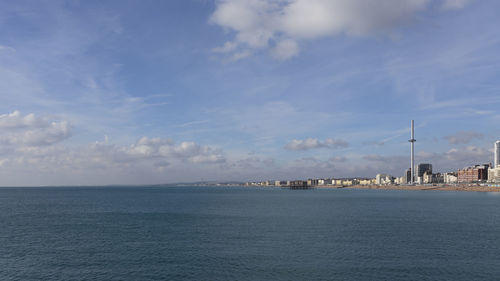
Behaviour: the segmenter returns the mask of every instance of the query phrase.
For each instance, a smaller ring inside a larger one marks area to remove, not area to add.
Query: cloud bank
[[[14,146],[39,146],[50,145],[61,142],[71,136],[71,125],[66,121],[52,121],[45,117],[38,117],[33,114],[23,115],[18,111],[15,111],[9,114],[0,115],[0,144]]]
[[[459,9],[464,7],[469,1],[465,0],[324,0],[222,0],[217,2],[217,7],[210,19],[211,23],[221,26],[226,30],[234,33],[234,39],[226,42],[220,47],[214,48],[213,52],[229,54],[232,60],[237,60],[248,56],[254,51],[261,49],[270,49],[273,57],[280,60],[286,60],[299,54],[299,42],[343,34],[351,36],[381,36],[389,35],[398,28],[414,21],[418,13],[435,6],[441,7],[442,10]]]
[[[362,176],[371,177],[378,173],[388,173],[399,177],[410,162],[407,156],[388,156],[375,154],[365,155],[343,155],[327,158],[323,158],[311,155],[297,159],[277,161],[271,155],[243,153],[236,151],[225,152],[222,148],[186,141],[178,142],[169,138],[141,137],[131,144],[111,143],[107,137],[102,141],[84,144],[72,144],[66,140],[72,136],[73,129],[69,122],[53,116],[38,116],[16,112],[0,115],[0,185],[101,184],[135,184],[166,183],[178,181],[211,180],[241,180],[287,179],[313,177],[331,177]],[[436,171],[447,171],[478,163],[489,162],[493,154],[491,150],[475,146],[468,146],[458,149],[454,148],[442,153],[418,152],[416,161],[433,163]],[[289,150],[302,151],[324,148],[329,149],[338,149],[348,147],[349,143],[344,140],[331,138],[323,140],[315,138],[308,138],[301,140],[294,139],[284,147]],[[456,138],[455,142],[462,143],[467,140]],[[472,134],[464,134],[467,138]]]
[[[112,144],[105,142],[97,142],[91,145],[88,149],[93,154],[99,158],[101,162],[110,164],[119,163],[133,164],[136,161],[143,161],[145,160],[155,162],[155,166],[166,167],[172,162],[178,162],[178,161],[196,164],[219,163],[224,163],[226,160],[223,154],[222,150],[200,145],[193,142],[183,142],[176,144],[172,139],[154,138],[142,137],[135,143],[129,146],[123,146]]]
[[[169,177],[176,180],[187,177],[194,171],[206,170],[212,172],[207,166],[224,164],[227,160],[225,154],[221,149],[188,141],[179,142],[166,138],[157,138],[141,137],[135,143],[128,145],[110,143],[107,137],[102,141],[86,144],[73,144],[65,141],[72,136],[73,128],[68,121],[49,116],[37,116],[33,114],[23,114],[17,110],[11,113],[0,115],[0,185],[37,185],[69,183],[73,184],[146,183],[154,181],[148,177],[156,176],[167,182]]]

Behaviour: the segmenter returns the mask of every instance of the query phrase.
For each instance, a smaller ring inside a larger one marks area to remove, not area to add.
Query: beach
[[[469,185],[438,185],[434,186],[424,185],[354,185],[344,188],[357,189],[373,189],[396,190],[430,190],[453,191],[457,191],[480,192],[500,192],[500,187],[487,186]]]

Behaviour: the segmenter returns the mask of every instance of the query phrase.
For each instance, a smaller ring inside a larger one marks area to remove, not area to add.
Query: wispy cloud
[[[321,148],[337,149],[338,148],[345,148],[349,146],[348,142],[344,140],[338,139],[334,139],[330,138],[323,141],[321,141],[315,138],[308,138],[303,140],[297,140],[295,139],[289,142],[285,147],[286,149],[291,150],[295,150],[297,151],[314,149]]]
[[[16,52],[16,49],[8,46],[2,45],[0,45],[0,53],[5,52],[5,53],[10,52]]]
[[[243,132],[251,134],[255,136],[280,137],[286,137],[292,135],[300,134],[309,132],[318,128],[325,124],[329,121],[333,123],[335,121],[330,113],[300,108],[286,101],[271,101],[263,104],[245,106],[236,110],[226,110],[224,115],[236,122],[239,129]],[[342,112],[337,112],[336,116],[348,117],[344,116]]]
[[[448,142],[450,144],[467,144],[475,140],[481,139],[485,136],[481,133],[470,131],[460,131],[453,135],[449,135],[444,137]]]
[[[176,126],[176,127],[180,127],[181,128],[190,126],[197,125],[205,124],[209,122],[209,120],[199,120],[197,121],[193,121],[184,123],[177,125]]]

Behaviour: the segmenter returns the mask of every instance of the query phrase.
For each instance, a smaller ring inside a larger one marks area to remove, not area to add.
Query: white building
[[[318,185],[320,186],[325,185],[331,185],[332,183],[332,179],[319,179],[318,181]]]
[[[379,185],[385,185],[392,184],[394,182],[394,178],[392,176],[385,174],[377,174],[376,177],[376,184]]]
[[[458,179],[456,173],[445,173],[444,175],[443,173],[444,183],[448,184],[457,183]]]
[[[283,187],[285,186],[289,186],[289,181],[275,181],[274,185],[279,187],[279,186]]]
[[[493,183],[500,183],[500,166],[496,168],[492,168],[488,169],[488,182]]]
[[[433,174],[431,173],[426,172],[422,177],[424,185],[425,184],[433,183],[432,182],[432,178]]]
[[[403,185],[407,183],[406,181],[406,177],[404,176],[396,178],[394,182],[395,182],[395,184]]]
[[[418,184],[422,184],[424,183],[423,178],[423,176],[419,177],[417,175],[415,178],[415,183]]]
[[[326,185],[332,185],[333,184],[332,181],[334,180],[330,179],[324,179],[323,181],[325,186]]]

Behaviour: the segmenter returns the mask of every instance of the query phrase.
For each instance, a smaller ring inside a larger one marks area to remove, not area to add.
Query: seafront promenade
[[[465,185],[438,185],[434,186],[424,185],[355,185],[346,187],[343,188],[360,189],[374,189],[397,190],[430,190],[453,191],[457,191],[480,192],[500,192],[500,187],[496,186],[487,186]],[[340,188],[336,187],[332,186],[329,188]]]
[[[459,184],[435,184],[407,185],[389,184],[385,185],[369,184],[338,185],[309,185],[301,186],[301,188],[296,188],[295,186],[283,185],[278,187],[284,188],[299,189],[343,189],[341,188],[350,189],[370,189],[393,190],[430,190],[453,191],[483,192],[500,192],[500,185],[496,184],[486,184],[463,183]],[[266,187],[265,185],[251,185],[247,184],[243,184],[243,186],[255,186]],[[277,186],[270,185],[268,187],[275,187]]]

